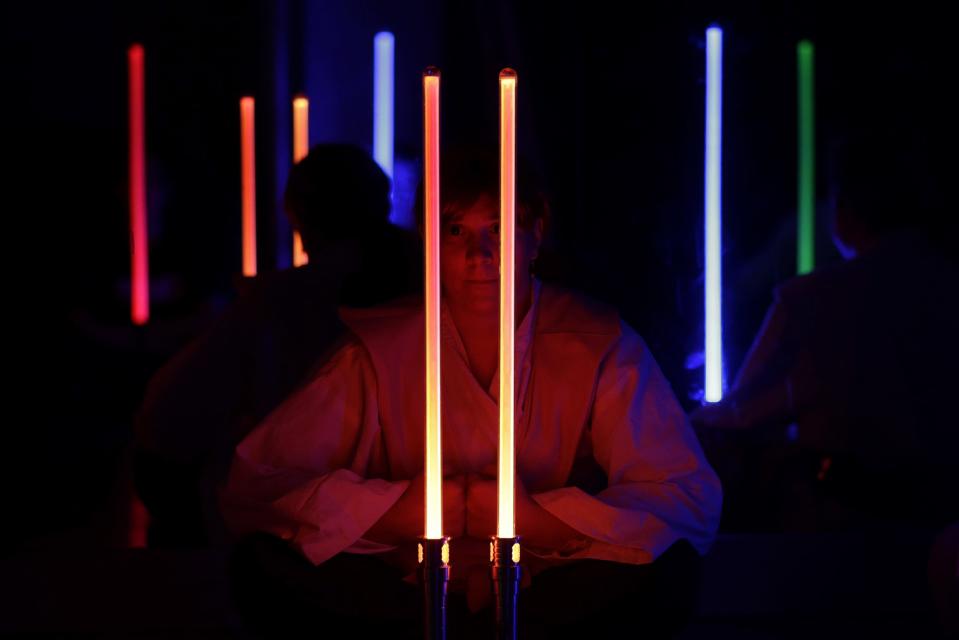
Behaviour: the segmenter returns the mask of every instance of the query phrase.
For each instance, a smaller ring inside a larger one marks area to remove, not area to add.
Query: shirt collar
[[[528,370],[530,345],[533,337],[542,285],[538,279],[531,278],[531,301],[530,306],[516,330],[514,335],[515,361],[518,377],[522,380]],[[441,302],[441,321],[443,325],[443,339],[448,342],[468,367],[468,358],[462,341],[445,301]],[[499,396],[499,371],[498,367],[487,391],[494,399]]]

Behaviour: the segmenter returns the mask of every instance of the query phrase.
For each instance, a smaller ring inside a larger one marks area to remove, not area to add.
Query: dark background
[[[3,417],[0,421],[0,599],[12,607],[0,615],[0,629],[85,631],[95,637],[126,637],[117,629],[142,637],[170,637],[172,630],[222,625],[228,608],[221,555],[114,554],[130,542],[132,418],[150,375],[179,348],[205,329],[237,291],[240,267],[239,97],[256,95],[260,271],[289,265],[290,239],[278,202],[290,165],[290,97],[302,91],[311,98],[311,141],[372,144],[372,37],[384,28],[396,35],[396,216],[406,220],[421,154],[420,73],[430,63],[443,70],[443,144],[496,142],[498,71],[508,65],[519,71],[519,146],[544,175],[552,199],[554,223],[541,264],[544,275],[614,304],[646,340],[686,409],[698,407],[703,373],[696,360],[703,343],[703,156],[705,29],[714,21],[725,28],[723,254],[726,375],[732,380],[772,298],[772,287],[795,274],[796,163],[796,43],[804,37],[816,42],[818,266],[839,260],[829,240],[828,152],[836,140],[865,121],[894,117],[950,152],[955,138],[955,39],[944,3],[745,2],[510,2],[506,0],[361,0],[0,2],[3,173],[2,216]],[[801,613],[819,599],[830,613],[857,597],[868,616],[850,621],[846,637],[859,637],[862,620],[881,626],[895,618],[902,591],[925,604],[925,547],[915,557],[887,546],[791,547],[794,538],[767,538],[765,550],[734,536],[709,556],[704,589],[721,615],[741,609],[767,616],[767,603],[784,601]],[[146,329],[129,325],[126,48],[134,41],[145,45],[152,317]],[[788,616],[778,629],[817,638],[839,615],[798,628]],[[862,559],[862,570],[820,576],[821,566],[845,567]],[[910,617],[901,619],[899,637],[915,637]],[[941,243],[955,250],[955,235],[940,234]]]
[[[809,37],[817,46],[818,265],[839,259],[829,241],[825,155],[834,136],[887,101],[896,102],[934,138],[950,134],[948,83],[955,78],[944,10],[920,1],[892,9],[817,2],[657,3],[630,5],[602,0],[586,3],[412,0],[230,2],[7,3],[3,6],[7,176],[5,312],[10,400],[6,422],[13,502],[22,526],[6,533],[20,539],[73,522],[111,486],[116,461],[130,438],[129,421],[148,377],[174,350],[201,331],[234,294],[240,264],[238,98],[256,95],[260,270],[289,263],[288,231],[277,207],[290,158],[290,97],[300,91],[311,97],[311,142],[346,141],[372,148],[372,36],[383,28],[396,34],[396,155],[399,202],[415,183],[421,145],[420,70],[432,63],[443,68],[443,143],[496,142],[498,71],[506,65],[519,70],[519,143],[544,175],[553,201],[554,224],[544,274],[614,304],[646,339],[686,408],[697,406],[703,369],[687,365],[702,348],[704,32],[713,21],[725,27],[724,170],[724,309],[727,377],[734,375],[771,299],[772,285],[795,274],[796,42]],[[151,327],[137,331],[128,326],[128,241],[126,191],[126,48],[136,40],[146,47],[151,273],[154,283]]]

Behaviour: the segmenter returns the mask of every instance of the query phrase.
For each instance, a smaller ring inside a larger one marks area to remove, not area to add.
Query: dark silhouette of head
[[[841,252],[848,257],[860,254],[887,236],[908,228],[931,236],[943,211],[945,189],[942,140],[953,127],[953,116],[942,112],[938,77],[927,70],[928,60],[913,56],[899,56],[879,62],[862,59],[857,52],[843,75],[849,80],[840,91],[831,126],[827,125],[828,137],[826,168],[835,209],[834,239]]]
[[[349,144],[320,144],[312,147],[307,155],[293,167],[284,193],[284,206],[294,228],[301,234],[306,252],[313,255],[321,254],[332,245],[354,240],[363,240],[389,226],[390,196],[391,186],[388,177],[364,150]]]

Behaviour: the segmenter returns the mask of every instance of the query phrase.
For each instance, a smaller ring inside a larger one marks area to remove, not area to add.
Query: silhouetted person
[[[389,224],[390,182],[366,152],[350,145],[319,144],[292,169],[283,203],[294,228],[300,231],[310,264],[299,268],[266,273],[245,284],[241,294],[212,329],[173,358],[152,379],[136,422],[138,456],[137,485],[159,528],[152,532],[169,544],[201,543],[206,535],[217,536],[215,519],[206,507],[236,443],[291,392],[315,365],[321,364],[345,329],[337,316],[338,305],[364,306],[410,292],[419,286],[418,240],[411,234]]]
[[[882,522],[940,526],[959,518],[959,430],[952,398],[959,383],[959,341],[959,271],[955,262],[930,241],[927,223],[944,210],[938,186],[928,179],[926,148],[909,132],[886,125],[853,133],[839,150],[835,167],[836,193],[833,232],[835,244],[847,261],[786,282],[775,289],[775,300],[728,395],[720,403],[704,407],[692,415],[696,425],[729,429],[762,429],[786,456],[782,465],[772,465],[778,474],[780,524],[789,528],[821,530],[859,528]]]

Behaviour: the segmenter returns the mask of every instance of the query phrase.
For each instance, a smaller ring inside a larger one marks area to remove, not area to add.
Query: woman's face
[[[497,314],[499,307],[499,271],[500,257],[499,204],[497,199],[484,195],[470,206],[446,216],[441,231],[441,280],[444,294],[448,304],[461,310],[480,315]],[[538,220],[533,231],[516,227],[515,260],[515,296],[518,307],[527,303],[530,292],[530,263],[537,255],[542,233],[542,223]]]

